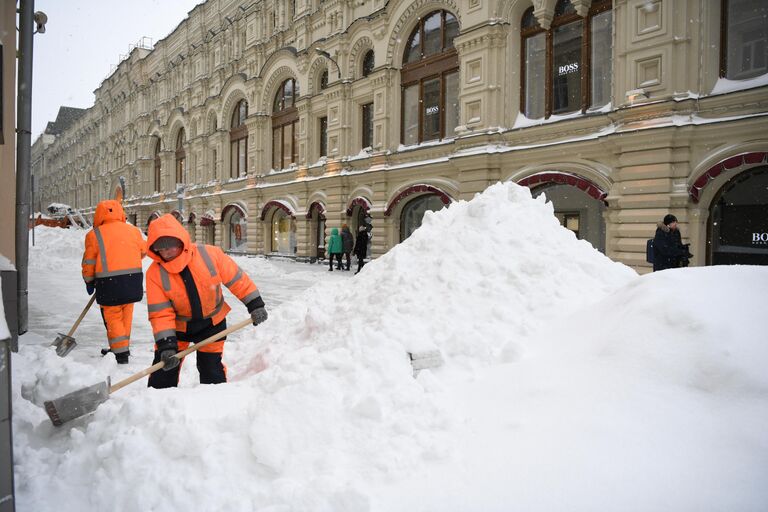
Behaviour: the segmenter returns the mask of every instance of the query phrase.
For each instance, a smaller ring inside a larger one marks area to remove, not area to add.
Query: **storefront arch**
[[[222,225],[224,228],[222,234],[224,239],[223,244],[226,249],[232,252],[243,253],[247,252],[247,213],[245,208],[241,204],[230,203],[222,209],[221,219]]]
[[[347,217],[350,217],[350,229],[353,233],[357,232],[360,225],[363,225],[364,219],[370,215],[369,213],[371,209],[372,205],[370,201],[364,197],[358,196],[349,201],[346,211]]]
[[[325,249],[325,238],[326,208],[324,204],[318,201],[314,201],[310,206],[306,215],[306,219],[308,220],[310,229],[310,244],[311,258],[319,259],[324,257]]]
[[[453,200],[445,191],[431,185],[419,184],[410,186],[397,194],[389,203],[385,211],[385,216],[390,216],[399,212],[399,242],[405,241],[420,226],[427,211],[437,211],[450,204]]]
[[[201,217],[200,221],[200,225],[202,229],[203,239],[203,243],[210,245],[215,245],[215,212],[212,210],[207,210]]]
[[[607,205],[606,198],[608,192],[595,183],[581,176],[569,173],[549,171],[528,176],[518,181],[519,185],[528,186],[534,198],[544,192],[549,202],[553,204],[555,215],[563,226],[573,231],[577,238],[588,241],[598,250],[605,253],[606,247],[606,229],[604,215]]]
[[[733,264],[760,265],[768,265],[768,165],[751,166],[731,176],[719,189],[710,203],[707,230],[707,246],[706,263],[710,265]],[[729,168],[723,166],[721,172]]]
[[[268,237],[269,241],[268,246],[270,253],[289,256],[294,256],[297,251],[296,222],[294,210],[284,201],[280,200],[271,200],[266,203],[262,210],[261,215],[261,220],[269,220],[268,227]]]

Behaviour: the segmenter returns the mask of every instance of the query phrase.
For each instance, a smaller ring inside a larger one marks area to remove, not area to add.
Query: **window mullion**
[[[588,15],[584,20],[582,32],[582,45],[581,52],[582,56],[581,85],[582,92],[581,105],[582,112],[585,112],[590,105],[591,85],[591,57],[589,49],[591,48],[591,25],[592,17]]]
[[[553,106],[553,102],[552,98],[553,94],[553,81],[552,77],[553,73],[553,31],[551,27],[546,33],[546,43],[545,88],[545,118],[549,118],[552,114]]]

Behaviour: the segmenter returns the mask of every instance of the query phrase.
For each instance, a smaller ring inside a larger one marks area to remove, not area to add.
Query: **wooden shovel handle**
[[[252,324],[252,319],[248,318],[206,339],[191,346],[183,351],[176,354],[175,357],[182,359],[188,355],[211,343],[215,342],[229,334]],[[111,394],[133,382],[153,373],[165,366],[165,362],[161,361],[111,386],[109,392]]]
[[[89,301],[67,335],[69,337],[71,337],[90,308],[95,300],[96,296],[95,291],[91,297]]]

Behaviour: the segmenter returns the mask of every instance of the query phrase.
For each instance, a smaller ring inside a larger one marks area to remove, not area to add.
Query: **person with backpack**
[[[342,237],[340,236],[338,228],[332,228],[330,237],[329,238],[327,246],[327,250],[329,257],[329,271],[333,271],[333,267],[334,257],[336,257],[338,262],[338,270],[341,270],[341,258],[343,250],[343,244]]]
[[[127,364],[129,360],[131,331],[134,303],[143,300],[143,279],[142,260],[146,253],[146,244],[139,229],[126,222],[125,213],[119,200],[105,200],[98,203],[95,211],[93,229],[88,232],[85,239],[85,248],[82,260],[82,274],[88,295],[96,294],[96,301],[100,306],[110,348],[102,353],[113,353],[118,364]]]
[[[349,271],[351,264],[351,253],[353,249],[354,243],[354,239],[347,224],[342,224],[341,239],[342,237],[343,252],[345,259],[346,266],[345,264],[344,270]]]
[[[653,241],[653,272],[657,271],[672,268],[687,266],[689,258],[693,256],[689,253],[687,245],[682,244],[680,231],[678,227],[677,218],[671,214],[667,214],[658,226]]]

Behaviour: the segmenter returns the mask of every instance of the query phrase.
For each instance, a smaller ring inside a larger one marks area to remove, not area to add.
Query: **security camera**
[[[36,33],[45,33],[45,26],[48,20],[47,16],[43,11],[38,11],[34,13],[33,18],[36,25]]]

